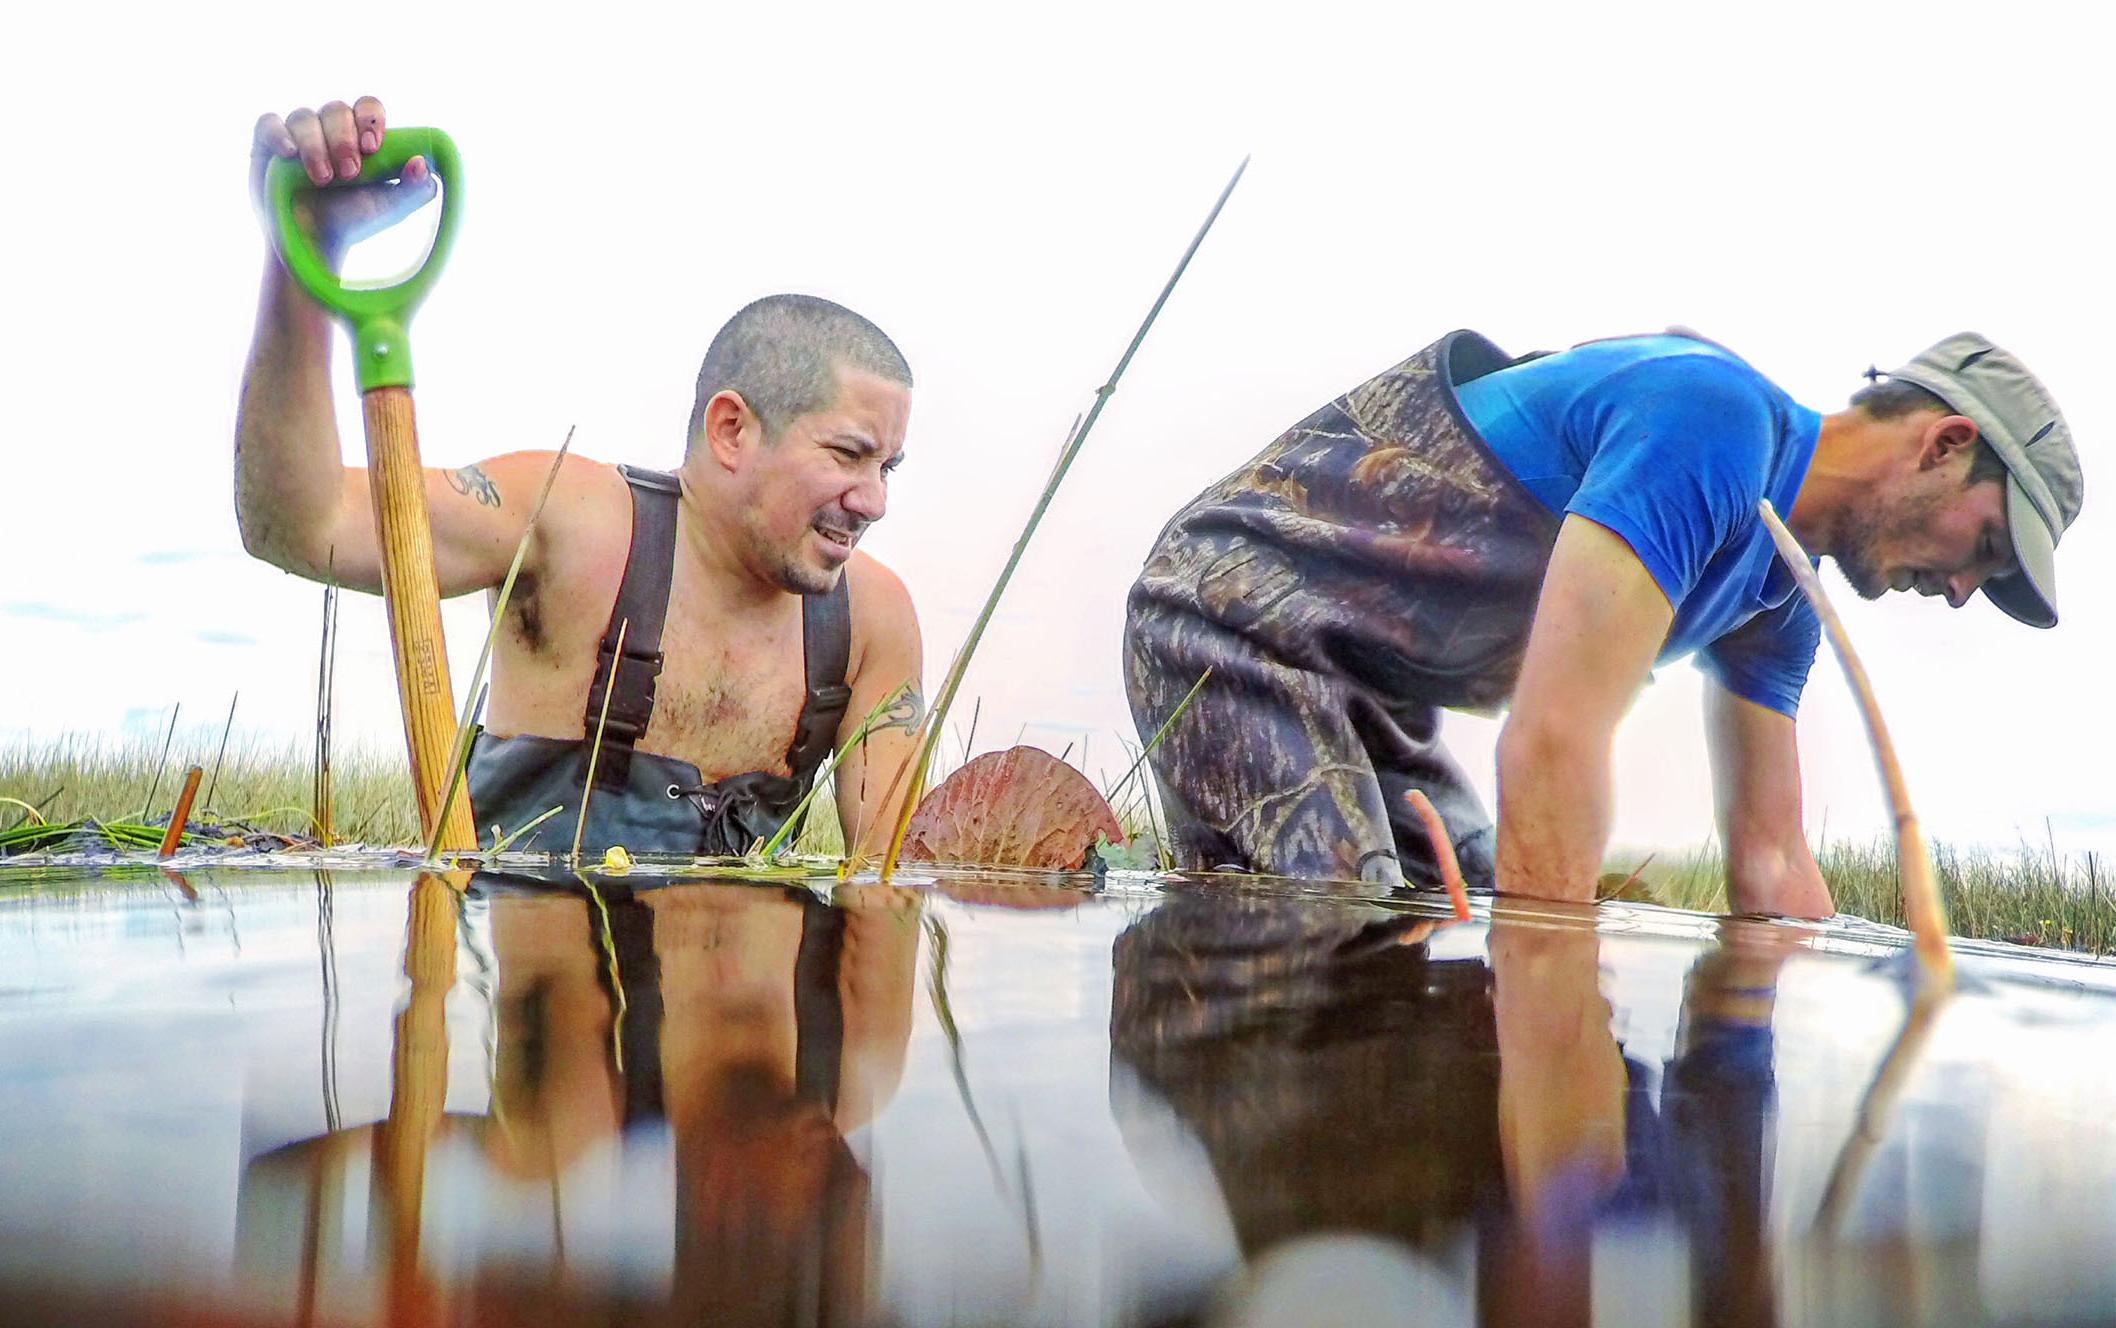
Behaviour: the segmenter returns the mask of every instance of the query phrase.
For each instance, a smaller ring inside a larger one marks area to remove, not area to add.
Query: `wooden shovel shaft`
[[[420,1325],[444,1321],[430,1303],[437,1292],[421,1261],[424,1182],[433,1140],[444,1118],[448,1076],[448,1043],[444,1005],[456,975],[456,948],[462,896],[469,872],[419,873],[410,895],[404,966],[410,993],[395,1022],[389,1113],[374,1134],[372,1184],[380,1212],[386,1257],[389,1323]]]
[[[441,797],[446,788],[457,720],[440,616],[438,586],[412,396],[406,387],[378,387],[363,395],[363,406],[373,498],[397,680],[416,797],[424,835],[432,839]],[[473,849],[476,843],[466,796],[459,795],[451,804],[438,846],[443,851]]]

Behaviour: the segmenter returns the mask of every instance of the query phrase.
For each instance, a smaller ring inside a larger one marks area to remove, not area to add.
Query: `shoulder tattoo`
[[[500,495],[494,483],[478,465],[472,465],[445,471],[448,482],[458,492],[473,498],[482,505],[497,508],[501,506]]]

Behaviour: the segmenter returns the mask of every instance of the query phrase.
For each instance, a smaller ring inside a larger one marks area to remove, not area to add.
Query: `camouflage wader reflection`
[[[1150,759],[1165,795],[1176,861],[1191,868],[1224,865],[1295,877],[1434,883],[1438,875],[1422,825],[1403,799],[1407,789],[1423,789],[1444,817],[1471,885],[1491,885],[1495,842],[1490,819],[1437,735],[1441,708],[1492,710],[1512,692],[1558,521],[1500,464],[1462,415],[1453,388],[1513,362],[1481,335],[1457,331],[1315,412],[1181,511],[1162,533],[1129,597],[1125,667],[1128,698],[1140,733],[1152,735],[1209,666],[1213,674]]]

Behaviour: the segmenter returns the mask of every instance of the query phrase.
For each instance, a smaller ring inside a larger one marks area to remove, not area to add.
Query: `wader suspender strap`
[[[672,578],[680,484],[673,474],[620,465],[631,492],[633,514],[630,550],[620,587],[601,645],[584,717],[586,739],[593,743],[615,661],[616,679],[596,763],[596,787],[621,790],[627,786],[634,747],[652,719],[657,679],[664,662],[661,640]],[[806,696],[787,759],[792,776],[804,784],[834,747],[837,730],[851,698],[845,680],[849,666],[850,624],[848,579],[842,575],[829,593],[802,597]],[[622,660],[616,658],[619,626],[626,623]]]
[[[653,909],[635,894],[621,888],[611,891],[605,903],[615,966],[598,965],[598,979],[614,1008],[622,1006],[618,1019],[625,1049],[622,1120],[627,1125],[666,1117],[662,1045],[665,1005]],[[840,984],[846,918],[843,912],[804,893],[787,893],[803,912],[792,975],[795,1027],[795,1096],[834,1112],[839,1100],[844,1048],[845,1019]],[[598,930],[596,909],[588,909],[589,943],[599,951],[605,940]],[[613,985],[612,971],[622,972],[622,987]]]
[[[791,777],[804,785],[835,747],[837,731],[849,704],[851,692],[845,683],[849,665],[850,625],[848,575],[842,575],[828,594],[803,596],[803,635],[807,693],[794,738],[786,757]]]
[[[616,790],[627,788],[634,747],[647,728],[653,712],[656,682],[664,661],[661,640],[673,570],[675,532],[680,485],[672,474],[620,465],[632,499],[631,547],[618,594],[599,648],[597,664],[586,707],[584,737],[593,744],[601,721],[603,742],[596,763],[595,787]],[[618,658],[617,643],[621,625],[624,630],[622,658]],[[610,692],[606,723],[603,719],[605,691]],[[614,663],[616,685],[610,686]]]
[[[622,1119],[626,1125],[665,1117],[662,1045],[665,1005],[653,910],[632,891],[611,889],[606,901],[609,937],[616,964],[598,967],[598,979],[614,1006],[622,1006],[618,1018],[625,1048]],[[843,1061],[845,1017],[839,988],[846,921],[844,912],[801,891],[786,895],[802,909],[800,936],[793,967],[796,1097],[836,1111]],[[590,944],[599,950],[604,943],[593,908],[587,912]],[[613,985],[612,972],[622,973],[622,987]]]
[[[807,896],[797,900],[804,913],[793,975],[796,1032],[795,1055],[795,1090],[797,1098],[818,1103],[834,1113],[838,1102],[844,1043],[844,1016],[839,983],[846,919],[842,910]]]
[[[655,943],[655,912],[634,893],[609,891],[605,900],[612,964],[597,965],[602,985],[611,993],[623,1046],[634,1053],[623,1057],[623,1120],[626,1124],[661,1118],[665,1113],[661,1042],[664,1014],[661,965]],[[587,909],[589,941],[599,954],[605,939],[599,933],[597,908]],[[621,987],[612,987],[612,972],[621,974]]]

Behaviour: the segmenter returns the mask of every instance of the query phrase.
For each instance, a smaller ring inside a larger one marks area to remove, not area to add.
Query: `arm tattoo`
[[[498,508],[502,504],[496,485],[478,465],[471,465],[445,472],[448,482],[458,492],[473,498],[482,505]]]
[[[919,693],[907,682],[899,687],[873,726],[873,731],[900,728],[908,733],[914,731],[924,712],[924,702]]]

